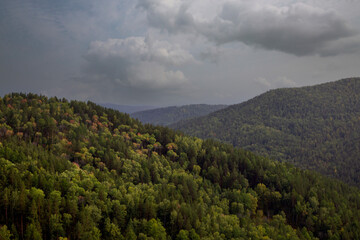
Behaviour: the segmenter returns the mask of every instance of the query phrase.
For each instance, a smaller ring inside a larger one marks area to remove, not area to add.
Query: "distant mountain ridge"
[[[102,103],[98,105],[118,111],[130,114],[135,112],[142,111],[146,110],[153,109],[157,108],[157,106],[145,106],[147,105],[141,106],[125,105],[121,105],[109,103]]]
[[[159,108],[148,110],[132,113],[131,116],[138,119],[144,123],[150,123],[156,125],[161,125],[166,126],[175,123],[179,121],[193,118],[203,116],[227,107],[227,105],[219,105],[197,104],[190,104],[192,105],[176,106],[172,106],[163,108]]]
[[[279,89],[269,91],[243,103],[230,106],[224,109],[199,118],[180,122],[171,126],[176,129],[192,135],[204,138],[215,138],[260,154],[266,155],[272,158],[290,162],[302,167],[315,170],[328,175],[336,177],[346,182],[359,186],[360,182],[360,123],[360,78],[350,78],[333,82],[307,87]]]

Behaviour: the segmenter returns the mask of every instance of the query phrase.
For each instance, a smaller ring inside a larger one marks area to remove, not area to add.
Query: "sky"
[[[169,0],[0,0],[0,96],[13,92],[30,92],[79,100],[126,105],[142,105],[165,106],[197,103],[218,104],[237,104],[274,88],[307,86],[352,77],[360,76],[360,1],[354,0]]]

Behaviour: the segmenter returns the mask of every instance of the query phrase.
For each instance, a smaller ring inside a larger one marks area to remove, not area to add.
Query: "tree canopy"
[[[203,117],[175,124],[171,127],[201,138],[212,138],[220,140],[273,159],[292,163],[303,168],[310,169],[342,180],[353,185],[360,186],[360,147],[359,143],[360,137],[360,78],[351,78],[309,87],[280,89],[272,90],[241,104],[237,104]]]
[[[360,193],[357,189],[315,173],[297,169],[288,164],[273,161],[227,144],[185,136],[168,128],[142,124],[125,114],[101,107],[91,102],[70,101],[31,94],[13,93],[0,98],[0,239],[182,239],[360,239]]]

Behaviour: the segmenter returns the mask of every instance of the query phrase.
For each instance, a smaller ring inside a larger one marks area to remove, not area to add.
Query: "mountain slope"
[[[299,166],[316,170],[327,175],[336,177],[352,184],[360,185],[360,133],[360,78],[354,78],[308,87],[272,90],[246,102],[232,106],[203,117],[175,124],[173,127],[192,135],[204,138],[215,138],[272,158],[294,163]]]
[[[131,117],[138,119],[144,123],[148,123],[156,125],[161,125],[166,126],[175,123],[179,121],[206,115],[212,112],[222,109],[226,107],[226,105],[218,105],[196,104],[188,105],[178,107],[174,106],[164,108],[160,108],[143,111],[132,113]]]
[[[69,101],[30,94],[9,94],[0,99],[0,239],[82,239],[86,240],[111,239],[321,239],[360,239],[360,191],[338,181],[330,179],[255,155],[249,152],[210,140],[205,140],[179,135],[167,128],[144,125],[125,114],[87,102]]]

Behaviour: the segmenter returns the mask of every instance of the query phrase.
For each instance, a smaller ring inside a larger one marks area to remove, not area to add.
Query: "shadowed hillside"
[[[189,134],[203,138],[215,138],[263,155],[283,161],[294,163],[298,166],[315,170],[330,176],[334,176],[347,182],[359,186],[360,180],[360,78],[351,78],[329,83],[308,87],[272,90],[241,104],[237,104],[203,117],[174,124],[173,127]]]

